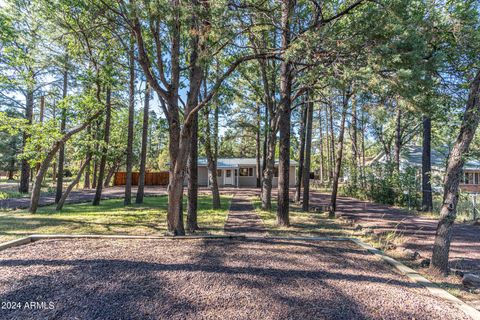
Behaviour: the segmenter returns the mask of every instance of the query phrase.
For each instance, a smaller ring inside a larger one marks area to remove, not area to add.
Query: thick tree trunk
[[[271,195],[273,182],[275,162],[276,137],[276,129],[275,132],[270,132],[270,135],[268,139],[267,152],[266,161],[266,165],[265,169],[263,173],[262,186],[262,197],[261,195],[262,206],[261,204],[263,210],[271,210],[272,206],[271,201]]]
[[[187,227],[190,232],[198,230],[197,216],[198,194],[198,114],[195,114],[193,122],[191,146],[189,155],[188,164],[188,198],[187,221]]]
[[[104,145],[102,149],[102,153],[100,161],[99,170],[97,179],[96,192],[92,204],[95,206],[100,204],[101,197],[103,188],[103,184],[102,183],[104,179],[107,154],[110,137],[111,108],[111,88],[107,86],[106,97],[105,122],[104,129]]]
[[[395,168],[398,173],[400,170],[400,162],[401,142],[401,117],[402,113],[400,108],[397,104],[396,124],[395,137],[394,154]]]
[[[56,208],[57,212],[58,211],[62,210],[65,202],[69,195],[73,189],[79,182],[84,171],[90,164],[90,160],[92,159],[87,157],[85,161],[80,168],[75,179],[70,183],[58,202]]]
[[[55,203],[58,203],[62,195],[63,191],[64,166],[65,160],[65,145],[62,145],[59,150],[58,163],[58,168],[56,184],[56,190]],[[63,87],[62,98],[65,99],[67,95],[68,85],[68,73],[66,67],[63,76]],[[67,111],[65,107],[63,107],[61,113],[61,130],[62,134],[65,132],[67,116]]]
[[[126,158],[126,181],[125,188],[124,205],[131,205],[132,181],[133,153],[134,128],[135,96],[135,75],[134,46],[133,37],[130,42],[129,63],[129,99],[127,139]]]
[[[320,105],[319,112],[319,144],[320,158],[319,179],[321,184],[325,183],[324,182],[325,163],[324,156],[323,132],[322,114],[321,110],[321,106]]]
[[[28,193],[29,191],[30,171],[30,167],[29,163],[27,159],[21,159],[21,169],[20,176],[19,193]],[[32,124],[33,116],[33,105],[34,101],[33,90],[29,90],[26,96],[26,100],[25,119],[27,120],[27,124]],[[22,151],[25,147],[28,139],[30,135],[26,132],[24,132],[23,134]]]
[[[142,141],[140,161],[140,166],[138,187],[136,197],[136,203],[139,204],[143,203],[144,193],[145,179],[146,167],[147,151],[148,139],[149,117],[150,92],[150,87],[147,81],[145,92],[145,97],[143,114],[142,135]]]
[[[329,208],[329,218],[334,218],[335,216],[337,195],[338,191],[339,180],[341,172],[342,159],[343,155],[344,134],[345,128],[346,116],[348,107],[349,93],[347,92],[344,97],[344,102],[343,102],[341,118],[340,130],[338,140],[338,144],[337,157],[335,163],[335,170],[332,187],[332,191]]]
[[[452,238],[453,225],[456,218],[456,214],[459,191],[459,185],[463,171],[464,157],[468,152],[480,120],[480,73],[479,71],[470,86],[470,91],[459,134],[449,157],[444,183],[444,191],[443,202],[440,213],[440,218],[438,223],[434,245],[432,258],[430,267],[446,274],[448,273],[448,260],[450,245]]]
[[[422,210],[428,212],[433,210],[432,190],[431,181],[431,119],[427,116],[423,116],[423,130],[422,153]]]
[[[313,102],[309,101],[308,104],[306,122],[305,152],[305,161],[303,171],[303,197],[302,210],[308,213],[309,209],[309,203],[310,181],[311,155],[312,143],[313,119]],[[312,98],[309,94],[309,100],[312,100]]]
[[[269,107],[265,106],[265,111],[264,130],[263,148],[262,153],[263,151],[262,162],[262,166],[260,174],[261,178],[261,187],[263,184],[263,174],[266,168],[267,155],[268,149],[268,134],[269,130],[268,121],[268,108]]]
[[[280,68],[280,91],[281,99],[279,111],[279,166],[278,189],[277,224],[280,226],[289,226],[289,180],[290,158],[290,136],[291,114],[291,90],[292,82],[291,65],[285,56]],[[291,13],[294,3],[292,0],[282,0],[282,15],[281,19],[282,33],[281,47],[284,51],[290,46],[290,25]]]
[[[303,104],[301,112],[301,120],[299,134],[300,135],[299,140],[300,145],[299,148],[299,157],[297,173],[295,193],[294,200],[297,203],[299,203],[301,199],[301,188],[303,181],[302,179],[304,163],[305,149],[305,131],[307,112],[307,105]]]
[[[256,184],[257,188],[261,187],[261,134],[261,115],[260,104],[257,104],[257,109],[256,107],[257,115],[257,119],[256,140],[256,172],[255,170],[256,178]]]

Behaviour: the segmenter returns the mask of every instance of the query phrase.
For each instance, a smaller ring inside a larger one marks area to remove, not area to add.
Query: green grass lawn
[[[123,199],[103,200],[100,206],[93,207],[91,203],[73,204],[66,204],[62,211],[56,212],[54,206],[41,207],[36,214],[30,214],[26,210],[0,211],[0,243],[32,234],[111,234],[134,235],[163,235],[167,230],[166,221],[167,199],[166,195],[157,197],[146,197],[143,204],[139,205],[123,206]],[[211,197],[205,196],[199,196],[198,203],[198,222],[201,229],[198,233],[205,234],[218,234],[223,232],[223,228],[230,204],[231,196],[222,196],[221,201],[222,208],[218,210],[211,210]],[[186,209],[186,199],[184,206]]]
[[[290,209],[290,227],[287,228],[276,226],[276,203],[272,203],[273,207],[271,211],[266,211],[261,209],[261,202],[259,198],[252,198],[251,200],[255,208],[257,214],[259,215],[267,229],[268,235],[273,236],[311,237],[336,236],[342,237],[349,235],[347,230],[343,229],[341,225],[334,220],[328,218],[326,213],[316,212],[302,212],[297,204],[291,204]]]

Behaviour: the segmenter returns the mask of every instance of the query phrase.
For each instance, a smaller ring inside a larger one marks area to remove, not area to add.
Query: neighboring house
[[[256,158],[219,158],[217,161],[217,181],[219,186],[250,187],[256,187],[257,181]],[[201,157],[198,161],[198,182],[199,186],[209,186],[208,176],[207,159]],[[297,162],[292,160],[290,161],[289,176],[289,182],[290,186],[295,186],[296,178],[296,172]],[[274,177],[272,183],[274,187],[278,186],[278,160],[275,163]]]
[[[445,172],[450,149],[444,148],[432,149],[431,154],[432,180],[432,184],[436,191],[442,191],[443,189],[442,183]],[[480,161],[477,159],[469,159],[465,161],[463,171],[464,171],[463,178],[460,184],[460,189],[465,192],[472,193],[480,193]],[[413,167],[417,169],[417,175],[421,178],[422,158],[422,146],[406,146],[401,150],[400,165],[400,170],[403,170],[408,167]],[[382,153],[367,164],[372,165],[376,163],[386,163],[386,157]]]

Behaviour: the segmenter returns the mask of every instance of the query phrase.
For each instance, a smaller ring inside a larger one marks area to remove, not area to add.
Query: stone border
[[[272,237],[233,235],[204,235],[182,236],[144,236],[122,235],[91,235],[93,234],[79,235],[52,234],[48,235],[32,235],[0,244],[0,251],[10,248],[19,246],[42,240],[57,239],[141,239],[164,240],[183,240],[206,239],[219,239],[276,240],[311,241],[350,241],[394,267],[395,270],[406,276],[412,281],[427,289],[433,296],[437,297],[449,302],[457,307],[474,320],[480,319],[480,311],[467,304],[436,285],[421,275],[416,271],[408,267],[396,260],[388,256],[383,252],[371,246],[356,238],[342,237],[288,237],[272,236]]]
[[[396,260],[388,256],[383,252],[371,246],[356,238],[349,239],[367,251],[373,254],[392,266],[398,271],[416,283],[424,287],[433,295],[449,302],[456,306],[473,319],[480,319],[480,311],[479,311],[436,285],[421,275],[416,271],[408,267]]]

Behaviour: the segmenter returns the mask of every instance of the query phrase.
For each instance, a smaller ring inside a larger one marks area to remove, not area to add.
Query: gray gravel
[[[53,309],[36,309],[0,310],[0,318],[5,319],[414,319],[467,319],[462,312],[445,302],[429,295],[427,290],[419,287],[404,277],[393,272],[386,264],[349,242],[268,240],[207,239],[197,240],[86,240],[45,240],[0,252],[0,301],[21,302],[35,301],[55,304]]]

